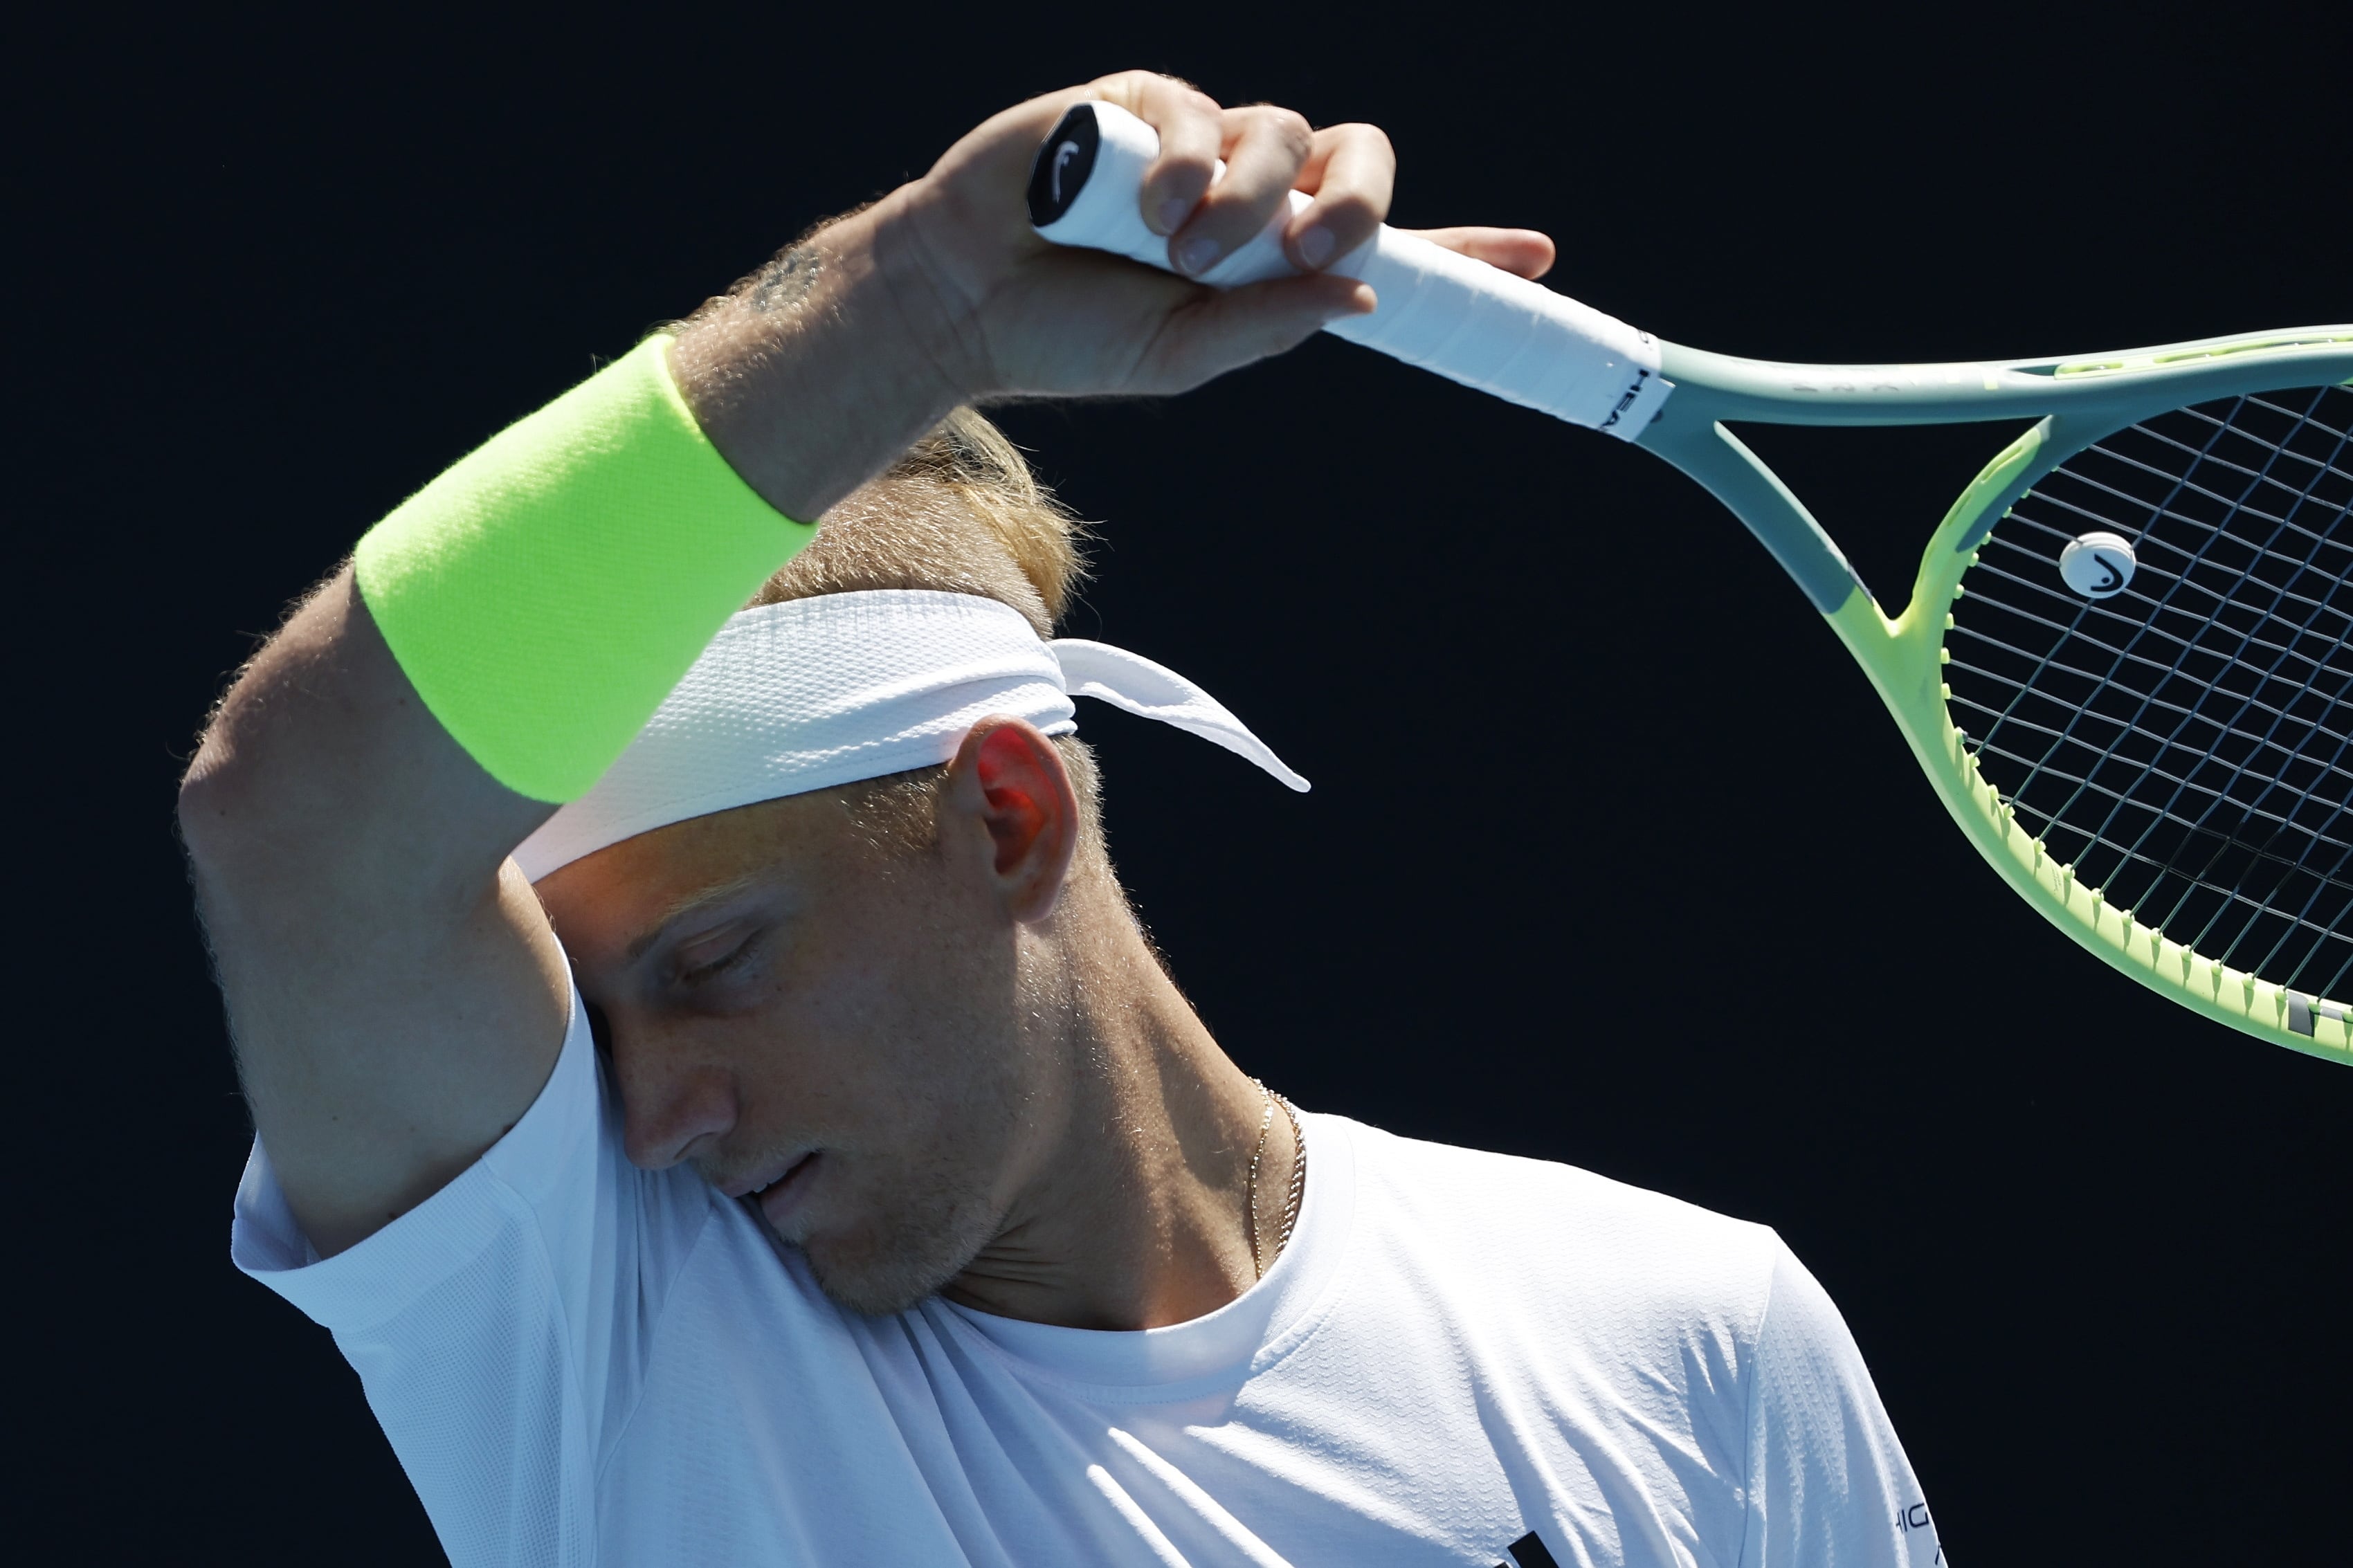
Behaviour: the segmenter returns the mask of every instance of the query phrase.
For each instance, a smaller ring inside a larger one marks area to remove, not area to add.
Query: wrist
[[[811,521],[881,470],[966,396],[958,375],[952,317],[932,298],[923,271],[899,254],[894,195],[829,225],[788,250],[681,329],[670,353],[675,382],[706,436],[747,483],[786,517]]]
[[[957,210],[956,195],[934,173],[908,183],[856,216],[868,225],[866,238],[873,262],[875,279],[897,320],[902,345],[933,369],[951,407],[979,401],[1004,391],[990,358],[980,316],[989,294],[989,282],[974,271],[973,256],[983,247]]]

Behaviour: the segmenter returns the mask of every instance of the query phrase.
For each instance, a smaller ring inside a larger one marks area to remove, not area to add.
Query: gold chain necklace
[[[1279,1257],[1291,1239],[1303,1196],[1306,1152],[1295,1110],[1290,1102],[1253,1078],[1252,1083],[1261,1089],[1263,1102],[1261,1128],[1249,1169],[1246,1199],[1246,1223],[1256,1278],[1263,1279],[1265,1268],[1259,1239],[1257,1222],[1257,1196],[1259,1173],[1274,1109],[1278,1104],[1282,1108],[1293,1136],[1294,1161],[1280,1230],[1275,1242],[1274,1256]]]

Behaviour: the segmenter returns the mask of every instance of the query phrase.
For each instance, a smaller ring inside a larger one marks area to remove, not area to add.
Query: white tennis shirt
[[[934,1299],[894,1317],[861,1318],[827,1300],[802,1258],[689,1168],[639,1172],[623,1155],[618,1115],[577,999],[558,1065],[527,1116],[450,1185],[361,1245],[322,1262],[301,1237],[258,1143],[236,1200],[235,1262],[328,1328],[352,1364],[454,1563],[662,1568],[666,1564],[1176,1565],[1701,1565],[1706,1568],[1927,1568],[1942,1561],[1920,1492],[1847,1330],[1824,1293],[1772,1232],[1563,1166],[1403,1140],[1331,1115],[1303,1116],[1311,1162],[1295,1237],[1261,1283],[1225,1309],[1185,1324],[1134,1333],[1070,1330],[994,1317]]]

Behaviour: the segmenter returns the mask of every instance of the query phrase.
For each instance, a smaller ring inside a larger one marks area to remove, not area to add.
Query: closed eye
[[[759,931],[745,931],[730,945],[725,942],[725,932],[685,947],[673,957],[672,984],[690,989],[707,984],[739,965],[758,946]]]

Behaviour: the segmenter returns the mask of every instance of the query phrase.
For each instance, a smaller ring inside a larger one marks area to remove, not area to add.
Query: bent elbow
[[[266,795],[250,763],[239,760],[233,747],[218,743],[217,732],[207,735],[180,783],[175,807],[177,832],[192,863],[203,873],[216,874],[235,865],[256,837],[269,813]]]

